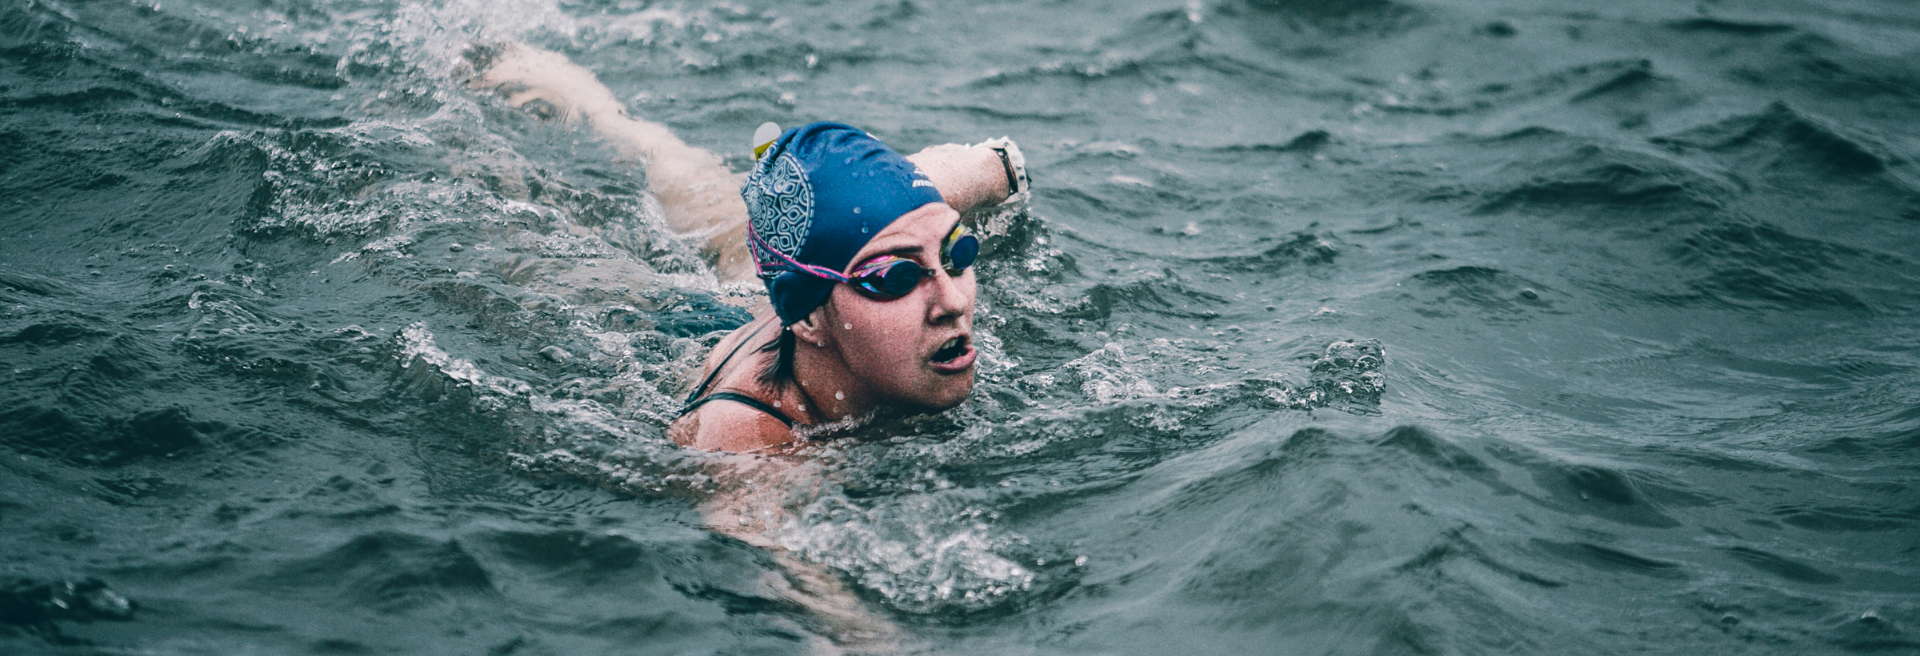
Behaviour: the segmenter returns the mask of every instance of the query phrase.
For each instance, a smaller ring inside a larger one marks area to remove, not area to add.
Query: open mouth
[[[949,340],[938,350],[932,355],[931,359],[934,363],[941,364],[949,363],[965,354],[968,349],[968,339],[964,336],[957,336]]]

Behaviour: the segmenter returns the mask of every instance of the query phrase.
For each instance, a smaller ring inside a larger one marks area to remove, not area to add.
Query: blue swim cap
[[[841,123],[819,122],[788,129],[768,145],[743,185],[742,196],[748,208],[750,236],[749,246],[760,275],[766,282],[772,304],[785,326],[801,321],[826,300],[840,274],[864,245],[904,213],[944,200],[920,168],[866,133]]]

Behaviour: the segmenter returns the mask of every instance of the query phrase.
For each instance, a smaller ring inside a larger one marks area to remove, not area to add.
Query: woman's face
[[[955,278],[941,267],[941,253],[945,238],[959,220],[959,214],[944,204],[934,203],[914,210],[894,221],[857,253],[845,274],[878,256],[891,255],[912,261],[934,272],[903,297],[882,300],[865,294],[848,284],[836,285],[819,316],[853,378],[865,385],[873,403],[925,410],[941,410],[955,406],[968,397],[974,382],[974,364],[978,354],[972,343],[972,325],[976,288],[971,266]]]

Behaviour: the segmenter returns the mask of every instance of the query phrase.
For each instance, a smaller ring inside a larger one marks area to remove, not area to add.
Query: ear
[[[832,330],[822,330],[821,326],[830,325],[830,317],[826,316],[827,309],[824,305],[816,309],[805,318],[791,325],[790,330],[798,340],[812,346],[824,347],[833,339]]]

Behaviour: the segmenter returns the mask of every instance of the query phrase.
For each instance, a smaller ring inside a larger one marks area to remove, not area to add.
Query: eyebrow
[[[869,254],[856,260],[853,264],[860,264],[884,256],[900,256],[906,254],[917,253],[923,250],[924,246],[917,244],[904,244],[900,246]],[[941,240],[944,241],[947,235],[951,235],[954,229],[960,225],[965,219],[955,222],[942,232]]]
[[[916,253],[922,250],[923,246],[915,244],[908,244],[873,253],[862,259],[862,261],[871,260],[878,257],[891,255],[894,256]]]

